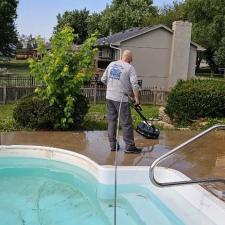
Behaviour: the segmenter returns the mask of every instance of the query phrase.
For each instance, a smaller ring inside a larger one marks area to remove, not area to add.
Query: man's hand
[[[139,92],[138,91],[134,91],[134,93],[135,105],[140,105],[140,101]]]
[[[135,105],[140,105],[140,100],[135,98]]]

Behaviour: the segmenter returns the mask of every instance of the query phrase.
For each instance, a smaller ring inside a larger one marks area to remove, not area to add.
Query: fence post
[[[155,87],[153,91],[153,97],[154,95],[153,104],[156,105],[157,101],[157,88]]]
[[[96,104],[97,94],[97,82],[95,83],[94,92],[94,104]]]
[[[6,85],[4,85],[3,88],[3,104],[6,104],[6,96],[7,98],[6,93],[7,95],[6,89]]]

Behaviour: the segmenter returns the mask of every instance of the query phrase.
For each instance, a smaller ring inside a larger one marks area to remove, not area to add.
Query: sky
[[[63,14],[66,10],[70,11],[76,9],[82,9],[86,8],[92,12],[101,12],[105,8],[107,3],[110,4],[111,0],[19,0],[19,4],[17,13],[18,17],[16,21],[18,31],[20,35],[23,34],[27,35],[31,34],[34,36],[40,35],[47,39],[52,36],[53,28],[57,22],[56,16],[60,13]],[[159,7],[173,2],[173,0],[154,0],[154,5],[159,6]]]

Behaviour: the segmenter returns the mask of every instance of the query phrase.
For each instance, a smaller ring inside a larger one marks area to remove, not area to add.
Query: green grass
[[[0,105],[0,131],[14,131],[21,130],[21,126],[20,128],[15,122],[13,118],[13,109],[15,108],[15,104],[8,104],[4,105]]]
[[[106,130],[107,128],[107,124],[106,113],[107,109],[105,104],[91,104],[88,112],[85,118],[84,125],[84,129],[87,130]],[[13,109],[15,108],[15,104],[8,104],[4,105],[0,105],[0,131],[12,131],[21,130],[22,128],[17,125],[16,124],[13,118]],[[144,115],[149,119],[150,118],[158,118],[158,107],[146,105],[144,105],[143,107],[142,105]],[[132,109],[133,125],[135,126],[142,121],[138,114],[133,110]]]
[[[86,116],[84,125],[86,130],[103,130],[107,129],[107,120],[106,115],[107,109],[105,104],[97,104],[95,105],[90,105],[90,108],[88,113]],[[143,113],[147,119],[154,118],[158,118],[159,108],[159,107],[147,105],[144,105],[143,107],[142,105]],[[136,127],[142,120],[135,110],[132,109],[133,126]]]
[[[0,68],[7,68],[8,72],[16,75],[20,75],[22,76],[29,75],[30,73],[29,65],[27,60],[17,60],[13,59],[8,62],[1,62],[0,60]]]
[[[212,79],[216,80],[225,81],[225,79],[224,75],[220,74],[213,74],[211,77],[211,74],[197,74],[196,76],[197,78],[208,79]]]
[[[5,120],[12,119],[13,115],[13,109],[15,108],[15,104],[7,104],[5,105],[0,105],[0,120]]]

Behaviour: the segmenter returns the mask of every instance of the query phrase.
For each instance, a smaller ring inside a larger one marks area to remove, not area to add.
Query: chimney
[[[182,79],[186,80],[188,77],[189,57],[190,53],[191,33],[192,27],[192,23],[191,23],[187,21],[175,21],[172,28],[173,32],[173,36],[172,41],[171,50],[170,67],[168,81],[168,90],[176,84],[177,80]]]

